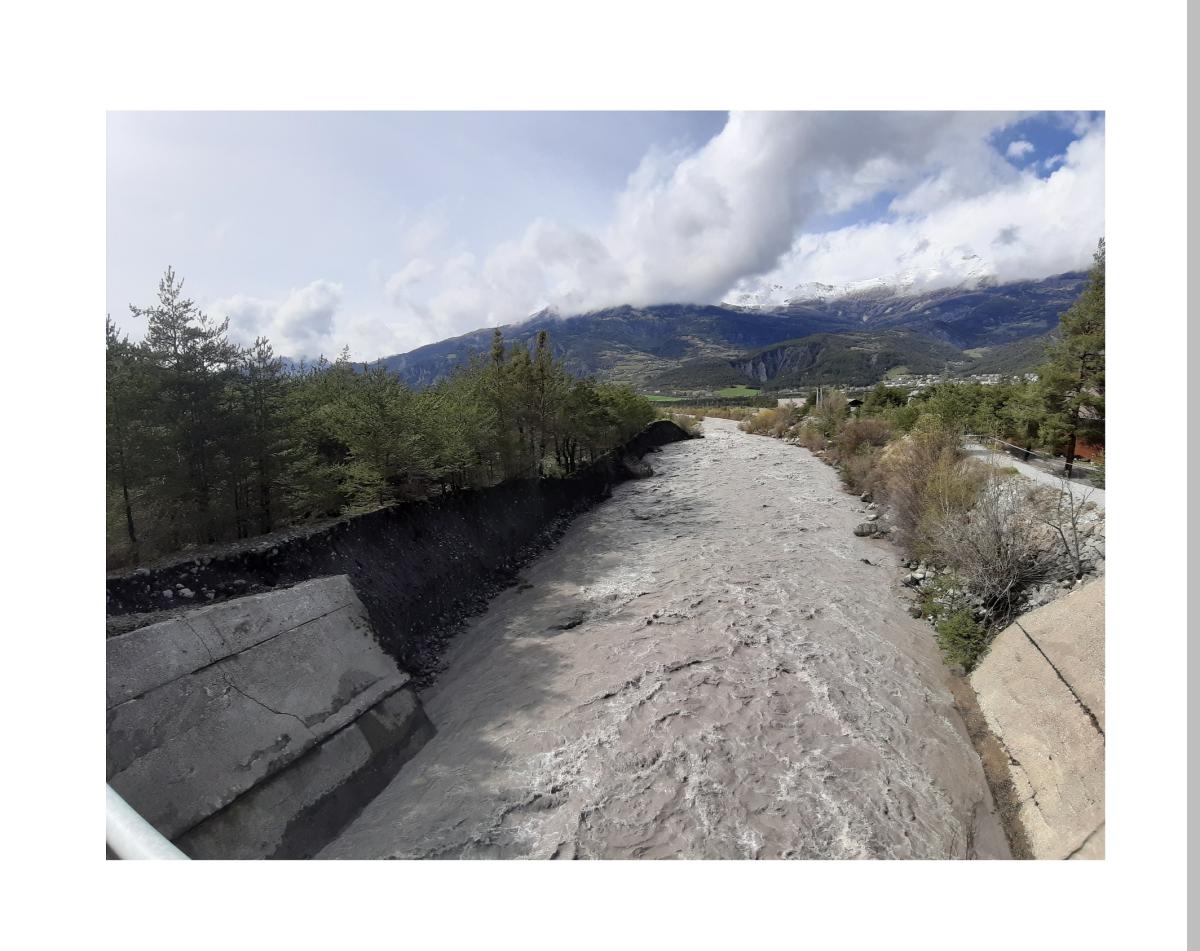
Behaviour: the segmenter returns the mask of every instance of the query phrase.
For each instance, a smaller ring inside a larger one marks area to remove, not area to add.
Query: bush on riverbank
[[[947,663],[969,670],[978,662],[994,634],[1031,603],[1095,568],[1082,554],[1080,507],[1056,493],[970,459],[962,452],[963,420],[960,403],[946,392],[915,414],[911,403],[902,407],[887,397],[866,401],[856,414],[836,394],[824,393],[821,406],[804,418],[765,409],[740,426],[749,433],[778,437],[806,448],[837,469],[844,484],[879,511],[875,524],[898,544],[912,570],[905,582],[921,592],[920,615],[930,620]]]
[[[663,418],[671,420],[679,426],[690,436],[698,436],[701,432],[701,418],[693,414],[671,411],[663,414]]]
[[[960,608],[937,623],[935,627],[938,645],[948,663],[961,665],[968,672],[976,665],[991,640],[991,636],[985,627],[975,618],[969,609]]]
[[[781,438],[795,426],[797,419],[797,413],[796,408],[789,405],[760,410],[755,414],[743,420],[739,428],[748,433],[759,435],[768,435],[777,438]]]

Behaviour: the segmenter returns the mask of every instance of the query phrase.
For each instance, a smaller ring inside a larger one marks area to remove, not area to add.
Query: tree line
[[[1037,379],[1015,378],[991,385],[959,380],[938,384],[910,397],[909,389],[881,384],[864,394],[857,418],[883,418],[898,432],[909,432],[924,414],[948,429],[998,437],[1031,452],[1042,449],[1064,458],[1064,474],[1070,477],[1079,446],[1084,443],[1101,450],[1105,443],[1105,247],[1101,239],[1084,292],[1061,317],[1057,338],[1047,349],[1046,359],[1032,376]],[[812,421],[825,437],[832,437],[847,416],[845,398],[836,395],[817,404],[814,392],[796,416],[811,415]]]
[[[130,564],[189,547],[250,537],[300,522],[517,478],[567,476],[634,435],[657,415],[652,405],[627,387],[572,377],[552,352],[546,331],[539,333],[533,346],[506,343],[497,328],[489,351],[432,386],[415,391],[386,369],[351,363],[347,349],[336,360],[292,365],[277,355],[265,336],[244,348],[229,339],[229,319],[213,320],[183,293],[183,281],[169,268],[160,281],[155,304],[130,309],[148,325],[144,339],[134,342],[106,320],[107,480],[107,550],[110,567]]]

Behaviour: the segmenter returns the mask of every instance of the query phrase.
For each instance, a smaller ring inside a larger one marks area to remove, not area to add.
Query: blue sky
[[[188,291],[212,316],[229,316],[235,338],[268,334],[282,353],[313,356],[347,346],[366,360],[487,325],[514,321],[548,305],[566,314],[611,304],[763,299],[807,282],[837,283],[883,277],[925,287],[986,274],[1001,278],[1036,277],[1083,265],[1103,230],[1103,116],[1093,114],[873,113],[112,113],[108,121],[107,166],[108,311],[136,337],[144,330],[128,315],[128,303],[148,304],[167,264],[186,278]]]

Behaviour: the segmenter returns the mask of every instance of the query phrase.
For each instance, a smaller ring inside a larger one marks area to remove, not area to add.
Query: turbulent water
[[[1008,853],[979,762],[952,704],[929,628],[907,616],[894,590],[896,554],[885,544],[854,537],[862,506],[840,489],[834,472],[804,451],[772,439],[743,435],[728,421],[709,419],[705,439],[676,444],[648,457],[657,475],[616,487],[612,498],[575,522],[561,541],[457,639],[445,672],[422,699],[438,733],[321,857],[890,858],[1005,857]]]

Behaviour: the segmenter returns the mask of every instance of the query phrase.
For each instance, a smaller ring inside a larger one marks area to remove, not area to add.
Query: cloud
[[[385,286],[385,292],[388,298],[396,302],[402,301],[407,293],[409,288],[427,278],[437,271],[436,265],[424,258],[418,257],[413,259],[388,279]]]
[[[589,231],[545,219],[534,220],[519,237],[500,244],[479,261],[448,260],[437,274],[422,266],[420,294],[414,290],[408,263],[387,282],[388,295],[400,317],[441,336],[519,319],[548,306],[566,314],[618,304],[645,305],[673,301],[704,302],[720,299],[734,284],[776,269],[811,219],[845,212],[883,192],[895,192],[892,214],[925,214],[1013,183],[1021,174],[989,143],[988,136],[1019,118],[1015,113],[734,113],[720,133],[696,151],[650,151],[629,177],[604,228]],[[421,240],[422,260],[433,257],[436,240]],[[425,238],[437,229],[423,228]]]
[[[230,337],[241,344],[249,344],[257,336],[268,336],[277,353],[293,356],[314,356],[322,352],[334,352],[337,334],[335,320],[343,298],[343,285],[323,280],[317,280],[291,292],[281,300],[266,299],[242,295],[235,295],[214,301],[206,310],[218,319],[230,317]]]
[[[738,300],[744,295],[760,295],[775,284],[787,289],[809,282],[840,284],[880,277],[909,282],[914,288],[948,287],[971,277],[989,276],[1004,280],[1041,277],[1087,266],[1098,239],[1104,234],[1104,124],[1096,123],[1069,146],[1059,167],[1046,178],[1023,171],[1001,186],[970,196],[947,201],[924,212],[857,224],[822,233],[801,234],[779,264],[768,273],[739,280],[726,299]]]
[[[1011,245],[1016,243],[1019,239],[1020,230],[1016,225],[1011,225],[1001,229],[996,235],[992,242],[995,245]]]
[[[1019,160],[1031,154],[1035,151],[1034,145],[1028,140],[1015,140],[1009,144],[1006,150],[1006,156],[1011,159]]]
[[[568,315],[620,304],[705,303],[811,281],[833,283],[905,274],[915,286],[941,286],[986,273],[1002,279],[1036,277],[1085,266],[1104,228],[1104,121],[1084,115],[1053,117],[1078,136],[1061,156],[1019,167],[1008,159],[1032,155],[1034,146],[1023,138],[998,148],[997,136],[1027,116],[1017,113],[853,113],[733,113],[719,133],[697,149],[649,151],[614,196],[608,217],[590,228],[548,217],[535,218],[512,237],[490,247],[469,249],[454,239],[445,214],[436,207],[402,222],[389,266],[371,266],[378,307],[366,301],[350,315],[341,313],[341,285],[318,281],[278,301],[230,297],[249,334],[268,331],[280,351],[313,353],[313,345],[332,353],[347,339],[357,356],[375,357],[491,325],[519,321],[546,307]]]

